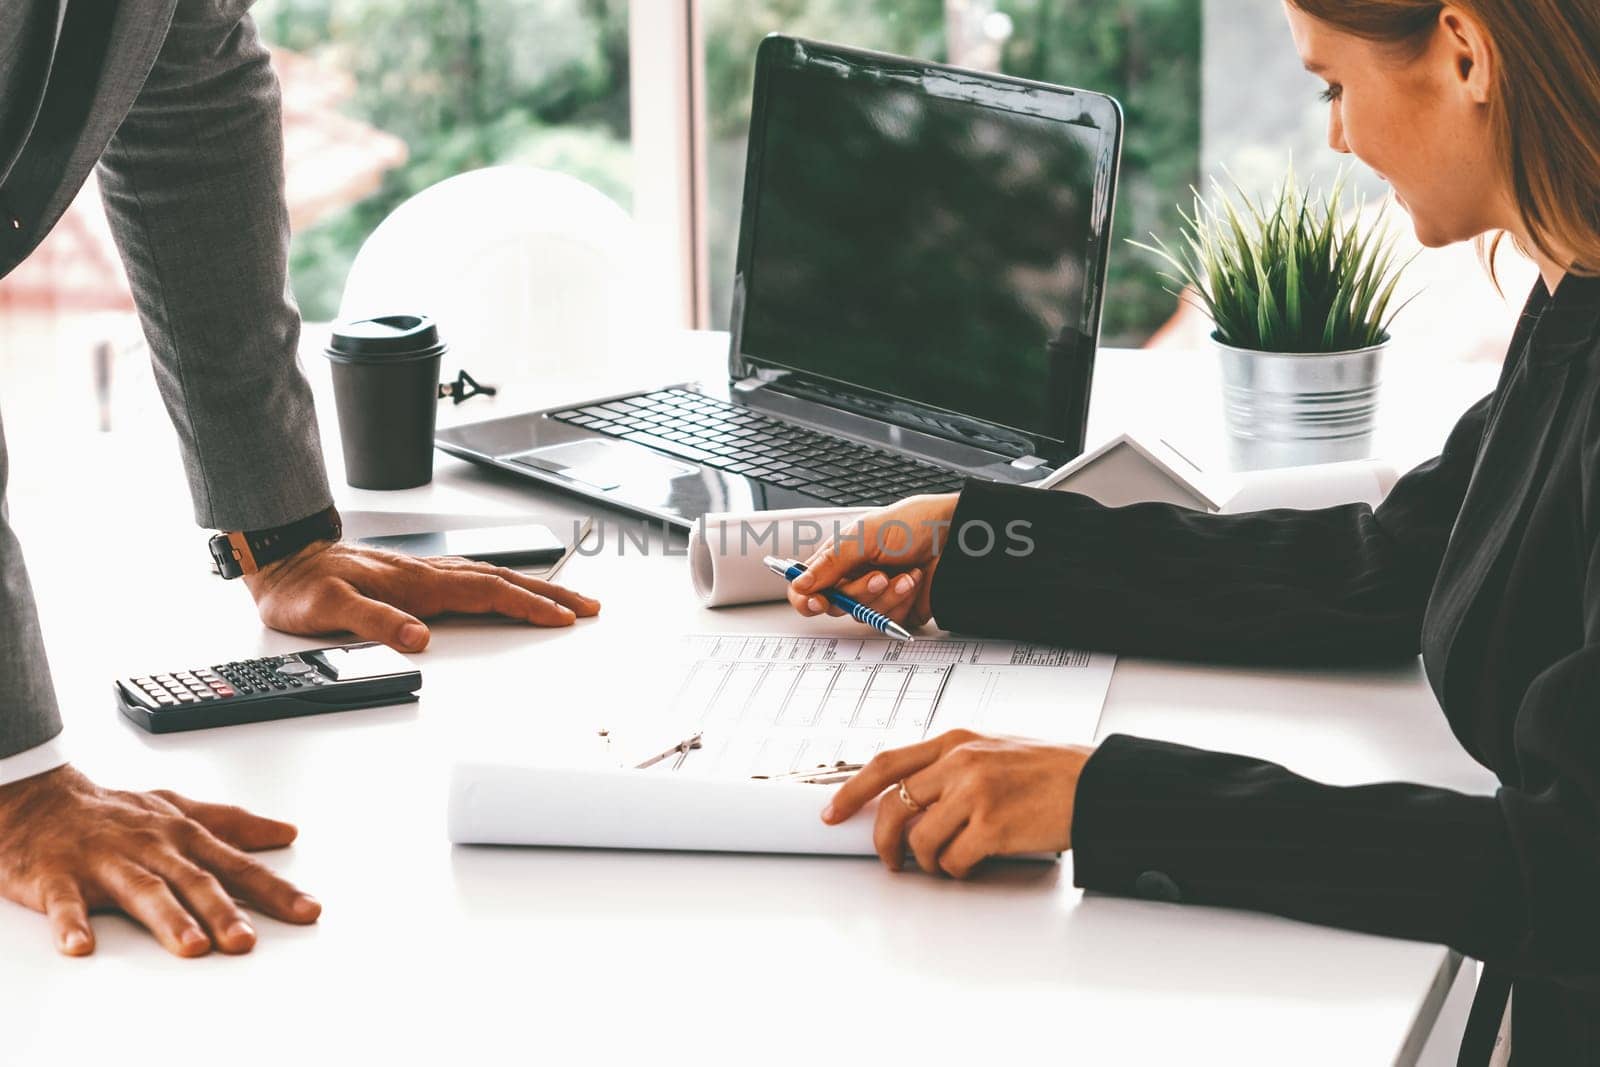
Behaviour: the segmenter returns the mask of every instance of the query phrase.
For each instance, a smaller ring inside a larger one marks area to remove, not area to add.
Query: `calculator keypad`
[[[241,696],[285,692],[328,684],[322,675],[307,664],[282,657],[268,657],[263,659],[234,662],[197,670],[132,678],[131,685],[160,708],[170,708]]]
[[[187,671],[132,679],[132,684],[160,707],[170,707],[228,698],[235,695],[234,687],[213,669],[204,669],[191,672]]]

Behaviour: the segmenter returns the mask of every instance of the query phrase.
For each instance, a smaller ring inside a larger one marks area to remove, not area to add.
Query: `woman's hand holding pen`
[[[815,593],[833,587],[910,629],[922,625],[931,618],[930,592],[934,573],[954,515],[958,494],[914,496],[864,516],[856,530],[820,547],[804,562],[808,570],[791,584],[787,597],[801,615],[844,614]]]
[[[880,753],[839,789],[823,813],[825,823],[840,824],[888,789],[877,807],[874,841],[878,854],[891,869],[900,870],[908,847],[923,870],[963,879],[986,858],[999,855],[1059,852],[1070,848],[1074,802],[1079,775],[1093,749],[1010,738],[988,737],[957,729],[918,744]],[[955,514],[958,494],[913,497],[866,515],[856,529],[819,548],[805,563],[807,570],[790,584],[789,601],[803,615],[844,614],[816,594],[833,587],[909,628],[930,619],[932,581]]]
[[[1071,847],[1074,803],[1079,777],[1094,749],[1013,738],[987,737],[962,729],[917,744],[880,753],[836,792],[821,816],[829,825],[844,822],[881,793],[874,831],[875,850],[891,870],[900,870],[908,846],[922,870],[963,878],[988,857],[1065,851]]]

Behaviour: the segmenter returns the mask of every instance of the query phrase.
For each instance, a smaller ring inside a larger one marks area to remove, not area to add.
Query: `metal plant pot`
[[[1223,399],[1234,465],[1241,471],[1362,459],[1370,456],[1379,394],[1382,358],[1388,342],[1364,349],[1330,354],[1269,353],[1231,347],[1212,336],[1221,358]]]

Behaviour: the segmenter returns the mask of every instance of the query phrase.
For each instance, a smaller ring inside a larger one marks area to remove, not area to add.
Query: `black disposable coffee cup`
[[[441,358],[447,349],[431,317],[413,314],[396,314],[336,323],[326,352],[332,371],[347,482],[355,488],[389,490],[411,488],[431,481]]]

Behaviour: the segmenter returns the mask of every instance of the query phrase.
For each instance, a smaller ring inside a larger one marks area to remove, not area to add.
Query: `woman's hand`
[[[360,639],[379,641],[401,652],[422,651],[431,636],[422,619],[447,613],[497,614],[541,626],[569,626],[578,618],[597,615],[600,603],[570,590],[505,568],[454,557],[416,558],[345,543],[319,542],[244,579],[254,596],[262,621],[272,628],[295,634],[316,635],[348,631]]]
[[[880,753],[862,770],[840,788],[821,816],[829,825],[843,822],[888,788],[878,805],[874,836],[876,851],[890,870],[900,870],[908,844],[922,870],[964,879],[981,861],[991,856],[1059,852],[1070,849],[1074,802],[1079,776],[1093,749],[1012,738],[987,737],[965,730],[955,730],[918,744]],[[898,795],[901,782],[914,808]]]
[[[930,592],[934,573],[954,515],[958,494],[914,496],[865,516],[852,532],[820,546],[805,563],[808,571],[791,584],[787,597],[801,615],[844,614],[814,592],[834,588],[910,628],[922,625],[931,618]]]

